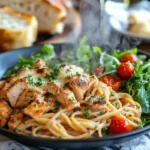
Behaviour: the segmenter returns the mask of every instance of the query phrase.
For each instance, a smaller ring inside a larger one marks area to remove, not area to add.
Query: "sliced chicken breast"
[[[9,106],[5,100],[0,100],[0,127],[2,127],[6,125],[9,119],[12,112],[12,110]]]
[[[57,94],[55,95],[57,100],[61,103],[63,107],[70,109],[76,108],[80,106],[80,104],[76,99],[74,93],[69,89],[68,88],[60,90],[59,94]]]
[[[15,105],[15,108],[23,108],[27,106],[27,105],[33,101],[35,101],[41,98],[41,92],[33,88],[34,89],[25,89],[18,99]]]
[[[84,95],[89,88],[90,83],[90,79],[89,75],[85,74],[81,74],[83,75],[78,75],[78,76],[76,75],[69,78],[69,85],[75,95],[76,99],[79,101],[83,99],[84,97]]]
[[[16,77],[13,77],[9,78],[2,82],[4,83],[1,85],[0,92],[0,99],[5,98],[3,99],[8,100],[7,96],[6,95],[6,94],[8,90],[14,83],[17,79]]]
[[[51,109],[50,106],[51,105],[47,105],[49,104],[43,100],[43,102],[40,102],[34,101],[25,108],[23,110],[24,114],[25,114],[31,117],[32,118],[37,118],[41,116],[45,113],[49,111]]]
[[[39,59],[33,64],[32,69],[37,69],[42,68],[46,66],[46,63],[41,59]]]
[[[23,114],[22,110],[16,109],[14,110],[13,110],[12,114],[8,123],[8,128],[11,130],[15,130],[19,124],[23,121],[24,117],[24,112]]]
[[[22,78],[24,79],[20,79],[16,81],[12,87],[10,87],[10,88],[7,92],[6,94],[9,101],[12,107],[14,107],[18,99],[23,92],[26,88],[27,87],[26,78]]]

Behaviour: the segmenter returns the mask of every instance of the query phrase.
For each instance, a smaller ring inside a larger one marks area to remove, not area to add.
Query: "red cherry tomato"
[[[95,69],[93,71],[94,74],[98,76],[99,76],[104,72],[104,68],[102,66],[99,66],[95,67]]]
[[[129,62],[124,62],[126,63],[121,63],[117,68],[117,73],[120,78],[125,79],[126,79],[132,76],[134,72],[134,66]]]
[[[127,54],[123,56],[120,58],[121,63],[122,62],[127,62],[136,63],[138,61],[138,57],[137,59],[136,55],[131,54]]]
[[[124,118],[123,118],[116,117],[112,118],[110,125],[110,129],[113,134],[119,134],[131,131],[131,128],[129,124]]]
[[[106,75],[104,76],[102,76],[99,80],[107,84],[107,85],[112,87],[112,89],[116,91],[119,90],[120,86],[121,88],[121,82],[120,78],[116,76]]]

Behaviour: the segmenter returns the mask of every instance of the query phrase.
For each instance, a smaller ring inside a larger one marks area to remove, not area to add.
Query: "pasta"
[[[59,138],[59,137],[69,139],[75,139],[95,137],[102,137],[102,131],[108,129],[112,117],[117,116],[125,118],[129,123],[132,127],[134,129],[139,128],[140,124],[141,109],[139,107],[141,106],[136,102],[134,101],[130,95],[122,93],[116,93],[109,87],[108,87],[99,81],[97,79],[96,83],[97,82],[95,86],[90,92],[93,97],[98,92],[100,97],[101,94],[105,97],[104,100],[105,104],[101,105],[99,109],[99,110],[96,111],[92,109],[90,109],[90,106],[87,106],[89,111],[89,115],[84,115],[84,111],[86,108],[84,100],[81,101],[81,104],[80,109],[76,110],[77,111],[71,110],[71,111],[67,109],[61,109],[55,113],[47,113],[40,117],[35,119],[29,119],[23,123],[19,125],[18,129],[25,134],[31,134],[34,136],[38,137],[42,137]],[[114,94],[113,96],[110,94]]]
[[[18,74],[19,78],[27,78],[28,80],[26,88],[23,89],[22,93],[29,89],[36,90],[38,94],[34,95],[32,100],[23,104],[26,100],[22,101],[22,107],[18,106],[17,104],[19,100],[17,99],[16,105],[12,106],[13,108],[18,110],[17,113],[13,114],[10,119],[8,123],[9,129],[14,130],[19,133],[24,134],[31,135],[37,137],[52,138],[75,139],[79,139],[97,137],[103,137],[105,132],[109,129],[110,124],[112,117],[120,117],[125,119],[129,124],[133,130],[139,128],[140,126],[141,108],[139,104],[133,100],[133,99],[129,94],[123,93],[118,93],[112,90],[112,88],[103,83],[104,82],[99,81],[97,77],[92,75],[86,74],[81,68],[70,65],[60,66],[50,71],[51,68],[43,68],[47,71],[43,76],[43,71],[40,75],[44,83],[36,87],[34,83],[34,85],[29,84],[29,79],[38,85],[38,80],[33,79],[33,81],[29,75],[29,72],[34,74],[35,70],[39,72],[39,65],[38,68],[33,68],[25,73],[25,69]],[[14,119],[19,115],[20,117],[17,122],[13,123]],[[58,79],[51,77],[53,72],[57,78]],[[47,72],[50,72],[49,77]],[[39,77],[36,73],[36,78]],[[45,75],[48,77],[45,80]],[[58,69],[59,67],[59,73],[57,73]],[[33,94],[30,90],[30,94]],[[48,91],[49,95],[46,95]],[[49,101],[46,100],[48,97]],[[33,66],[38,66],[34,64]],[[40,69],[42,68],[40,65]]]

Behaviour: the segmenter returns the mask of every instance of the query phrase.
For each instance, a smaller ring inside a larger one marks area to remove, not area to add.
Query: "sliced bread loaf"
[[[69,0],[0,0],[0,6],[7,6],[12,8],[18,11],[29,14],[33,15],[37,18],[39,26],[38,28],[40,32],[58,33],[62,32],[63,30],[64,24],[64,20],[67,14],[66,3],[67,5]]]
[[[0,50],[7,50],[19,48],[24,47],[31,46],[34,41],[36,40],[37,36],[37,32],[38,24],[36,18],[33,16],[21,13],[11,9],[7,7],[2,7],[4,8],[0,8]]]

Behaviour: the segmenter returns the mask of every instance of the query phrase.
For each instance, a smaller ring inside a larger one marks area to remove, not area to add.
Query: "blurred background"
[[[82,35],[86,35],[88,38],[88,42],[93,45],[98,45],[109,51],[111,50],[118,49],[124,50],[125,49],[129,49],[133,47],[138,47],[143,50],[146,51],[150,52],[150,2],[145,0],[79,0],[74,2],[81,15],[82,21]]]
[[[27,45],[21,45],[13,46],[9,47],[7,41],[13,41],[9,38],[2,38],[2,33],[1,35],[2,41],[0,38],[0,47],[1,51],[9,50],[37,44],[50,43],[72,43],[76,45],[82,36],[87,36],[88,44],[101,46],[104,50],[109,52],[115,50],[113,49],[118,49],[122,50],[137,47],[145,51],[150,52],[150,0],[50,0],[46,3],[50,3],[49,7],[45,4],[45,0],[41,1],[38,5],[33,3],[36,1],[31,1],[32,5],[25,0],[17,1],[0,0],[0,7],[7,7],[36,17],[38,22],[38,26],[37,37],[34,36],[34,41]],[[56,6],[60,11],[59,13],[53,10]],[[25,37],[21,36],[20,39],[24,43]],[[7,50],[6,48],[1,46],[3,43],[8,46]],[[14,43],[18,43],[17,38],[13,40]],[[5,26],[6,19],[2,22]],[[41,28],[45,30],[44,32],[41,32]],[[55,27],[52,30],[51,27]]]

